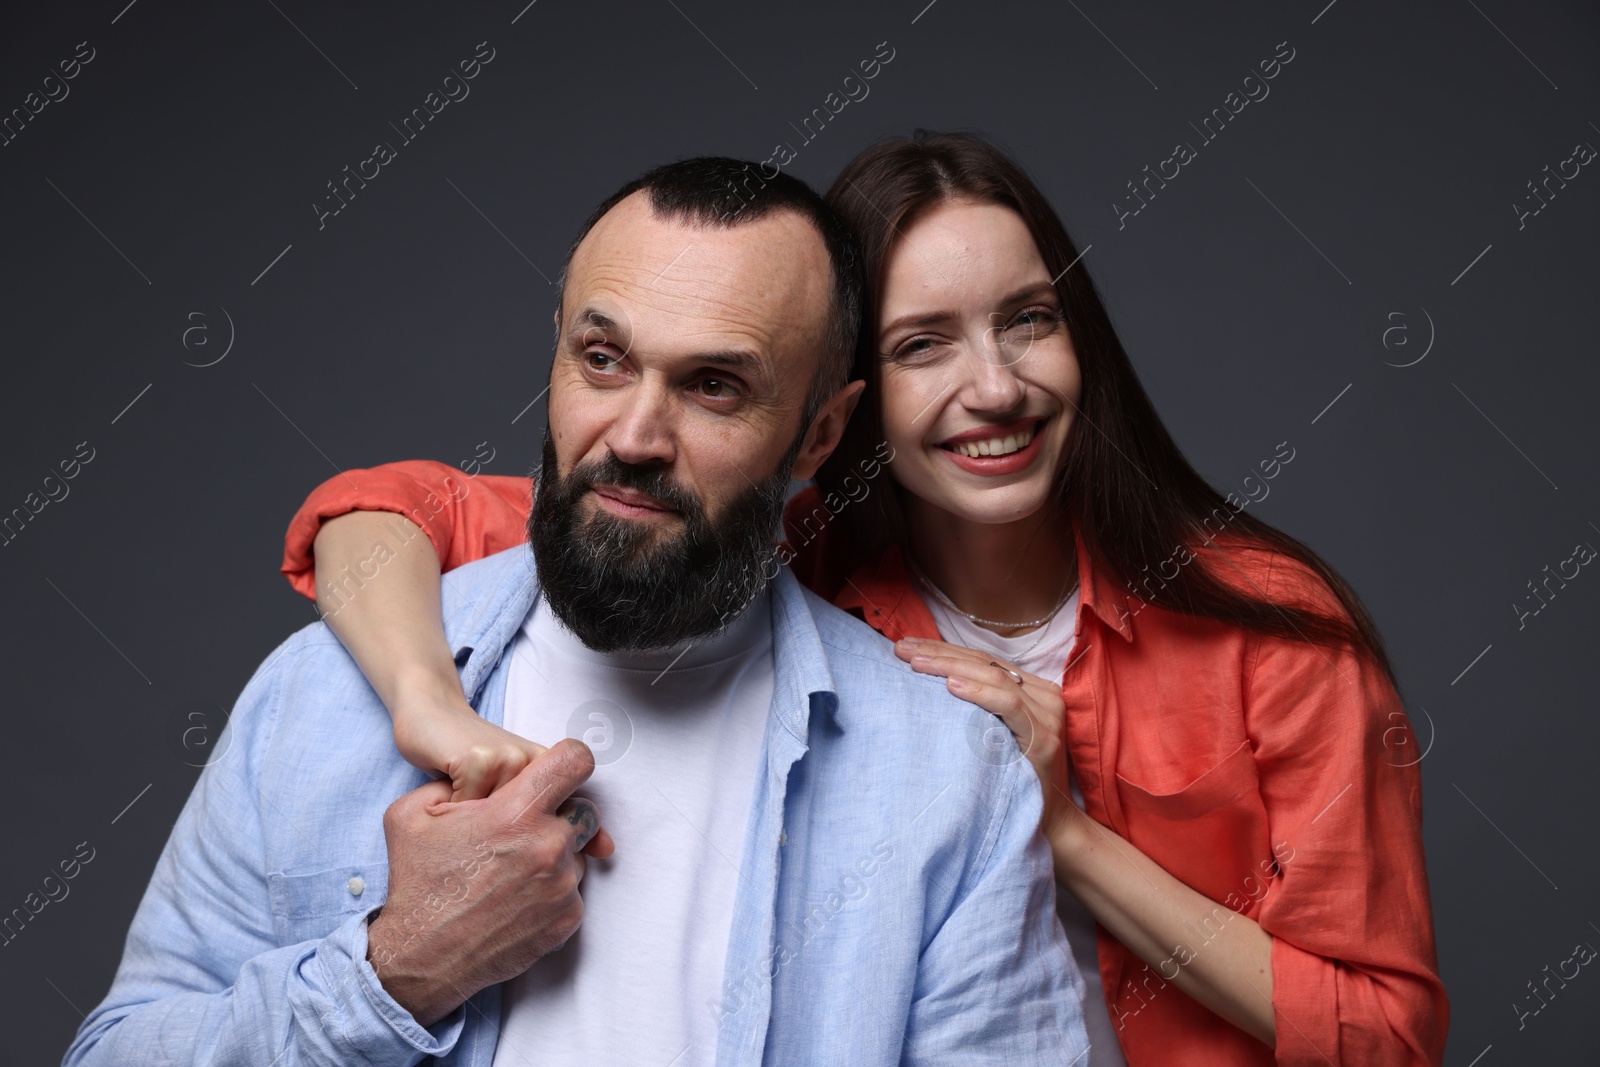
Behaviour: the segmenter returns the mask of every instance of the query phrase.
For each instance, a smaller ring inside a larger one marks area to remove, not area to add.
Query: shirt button
[[[780,829],[779,844],[781,845],[785,845],[787,840],[786,829]]]
[[[364,881],[358,875],[350,878],[347,884],[347,888],[352,895],[357,897],[361,896],[364,891]]]

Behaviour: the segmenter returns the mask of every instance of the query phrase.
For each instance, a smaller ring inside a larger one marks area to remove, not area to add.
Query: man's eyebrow
[[[618,326],[617,322],[609,316],[595,308],[590,307],[585,309],[576,316],[572,323],[572,327],[588,326],[610,331],[616,330]]]
[[[752,352],[741,349],[728,349],[694,353],[684,358],[688,361],[714,365],[742,372],[756,381],[757,385],[768,393],[775,392],[776,386],[769,362]],[[611,317],[598,309],[592,307],[582,310],[572,323],[573,329],[568,331],[569,338],[579,328],[591,328],[612,332],[620,332],[619,324]]]
[[[931,312],[903,316],[881,327],[880,332],[886,334],[896,330],[908,327],[926,327],[935,325],[958,317],[954,311],[942,310]],[[999,306],[1003,307],[1019,303],[1029,298],[1042,296],[1047,293],[1054,293],[1054,285],[1046,279],[1022,286],[999,301]]]
[[[767,393],[775,392],[775,385],[769,363],[753,353],[743,350],[721,350],[716,351],[696,353],[689,357],[692,361],[720,366],[739,371],[756,380],[757,385]]]

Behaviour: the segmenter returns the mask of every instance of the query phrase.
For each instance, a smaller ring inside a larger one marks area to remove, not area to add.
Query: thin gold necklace
[[[907,554],[906,561],[919,579],[946,607],[973,622],[983,625],[1014,629],[1028,628],[1045,625],[1054,618],[1066,604],[1077,585],[1076,575],[1068,582],[1064,582],[1063,592],[1057,603],[1048,614],[1036,620],[1023,622],[1006,622],[986,619],[965,611],[955,604]]]

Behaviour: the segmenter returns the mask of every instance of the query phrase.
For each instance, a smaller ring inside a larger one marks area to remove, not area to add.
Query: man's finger
[[[573,852],[582,852],[600,832],[600,818],[598,810],[592,802],[582,797],[572,797],[555,813],[571,827],[572,848]]]
[[[615,844],[610,834],[602,824],[594,837],[582,851],[584,855],[598,859],[606,859],[615,853]]]
[[[415,821],[429,815],[437,814],[440,805],[448,805],[451,793],[451,787],[448,779],[429,781],[395,799],[386,810],[383,819],[386,835],[408,825],[414,825]]]
[[[560,741],[532,761],[504,788],[491,795],[490,803],[503,796],[506,803],[513,805],[513,821],[525,818],[532,814],[555,815],[576,789],[592,775],[595,765],[592,751],[580,741],[568,738]]]

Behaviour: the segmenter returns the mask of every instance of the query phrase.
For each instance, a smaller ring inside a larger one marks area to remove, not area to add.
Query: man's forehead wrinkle
[[[614,317],[623,328],[641,324],[633,320],[656,319],[678,320],[679,327],[694,335],[707,337],[732,335],[756,342],[764,350],[786,321],[772,322],[773,315],[755,301],[726,298],[725,293],[685,284],[680,292],[633,283],[634,279],[624,273],[613,277],[599,274],[584,286],[585,303],[598,302],[616,306],[618,313]]]
[[[764,277],[726,265],[706,262],[688,264],[681,261],[652,285],[667,297],[714,319],[751,324],[767,336],[794,327],[799,317],[796,313],[800,304],[798,286],[779,272],[777,277]]]
[[[713,263],[686,264],[681,260],[661,277],[652,276],[647,265],[617,262],[596,257],[573,287],[579,309],[587,309],[598,303],[617,306],[617,317],[624,326],[638,312],[703,323],[701,330],[690,324],[689,332],[706,337],[728,335],[747,339],[766,352],[782,334],[814,325],[805,313],[808,303],[803,299],[805,284],[785,284],[789,279],[753,279]]]

